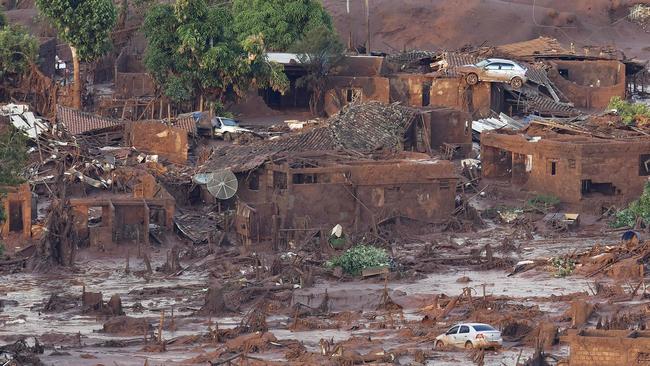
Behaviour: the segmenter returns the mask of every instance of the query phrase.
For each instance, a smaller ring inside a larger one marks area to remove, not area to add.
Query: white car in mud
[[[495,329],[491,325],[480,323],[465,323],[455,325],[449,329],[446,333],[437,336],[434,345],[435,348],[440,348],[446,346],[463,347],[468,349],[475,348],[488,348],[492,347],[497,348],[502,346],[502,339],[501,332]]]
[[[239,134],[252,132],[253,131],[240,127],[239,122],[233,119],[224,117],[213,117],[211,120],[201,119],[197,122],[197,128],[200,135],[222,138],[225,141],[231,141]]]

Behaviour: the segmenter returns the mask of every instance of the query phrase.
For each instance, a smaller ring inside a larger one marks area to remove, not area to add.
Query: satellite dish
[[[212,178],[207,182],[207,188],[210,193],[215,197],[221,200],[226,200],[234,196],[237,191],[238,187],[238,182],[236,176],[229,170],[220,170],[212,174]]]

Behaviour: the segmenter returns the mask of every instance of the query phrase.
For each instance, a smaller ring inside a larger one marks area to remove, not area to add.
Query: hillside
[[[433,49],[440,48],[455,49],[467,44],[477,45],[484,43],[496,45],[535,38],[541,35],[552,36],[567,44],[573,42],[577,45],[610,45],[623,49],[628,56],[650,58],[650,34],[626,18],[631,5],[639,3],[650,4],[650,0],[638,1],[612,0],[408,0],[401,1],[387,0],[370,0],[370,22],[372,50],[388,52],[405,49]],[[333,16],[342,38],[347,42],[351,30],[356,45],[364,44],[366,33],[364,1],[351,0],[350,17],[346,12],[346,0],[324,0],[324,4]]]

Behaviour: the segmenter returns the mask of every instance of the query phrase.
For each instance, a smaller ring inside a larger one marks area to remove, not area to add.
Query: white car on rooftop
[[[468,349],[475,348],[488,348],[492,347],[497,348],[502,346],[502,339],[501,332],[487,324],[481,323],[462,323],[452,326],[447,332],[436,337],[434,347],[438,348],[446,346],[463,347]]]

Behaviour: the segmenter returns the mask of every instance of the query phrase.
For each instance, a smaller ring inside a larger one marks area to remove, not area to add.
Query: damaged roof
[[[514,58],[545,57],[553,56],[572,55],[571,51],[563,47],[557,39],[543,36],[536,39],[503,45],[496,47],[496,51]]]
[[[242,172],[257,168],[273,156],[282,152],[326,151],[339,150],[353,150],[363,152],[371,152],[379,149],[393,151],[401,150],[401,144],[405,133],[417,116],[417,110],[396,104],[383,104],[379,102],[371,102],[364,104],[351,104],[329,120],[328,126],[315,128],[303,133],[293,135],[270,140],[258,141],[247,145],[235,146],[222,146],[214,150],[213,154],[210,159],[200,170],[205,171],[214,171],[222,169],[230,169],[234,172]]]
[[[57,104],[56,115],[56,121],[64,126],[71,135],[78,135],[95,130],[118,126],[122,124],[120,121],[73,109],[58,105]]]

